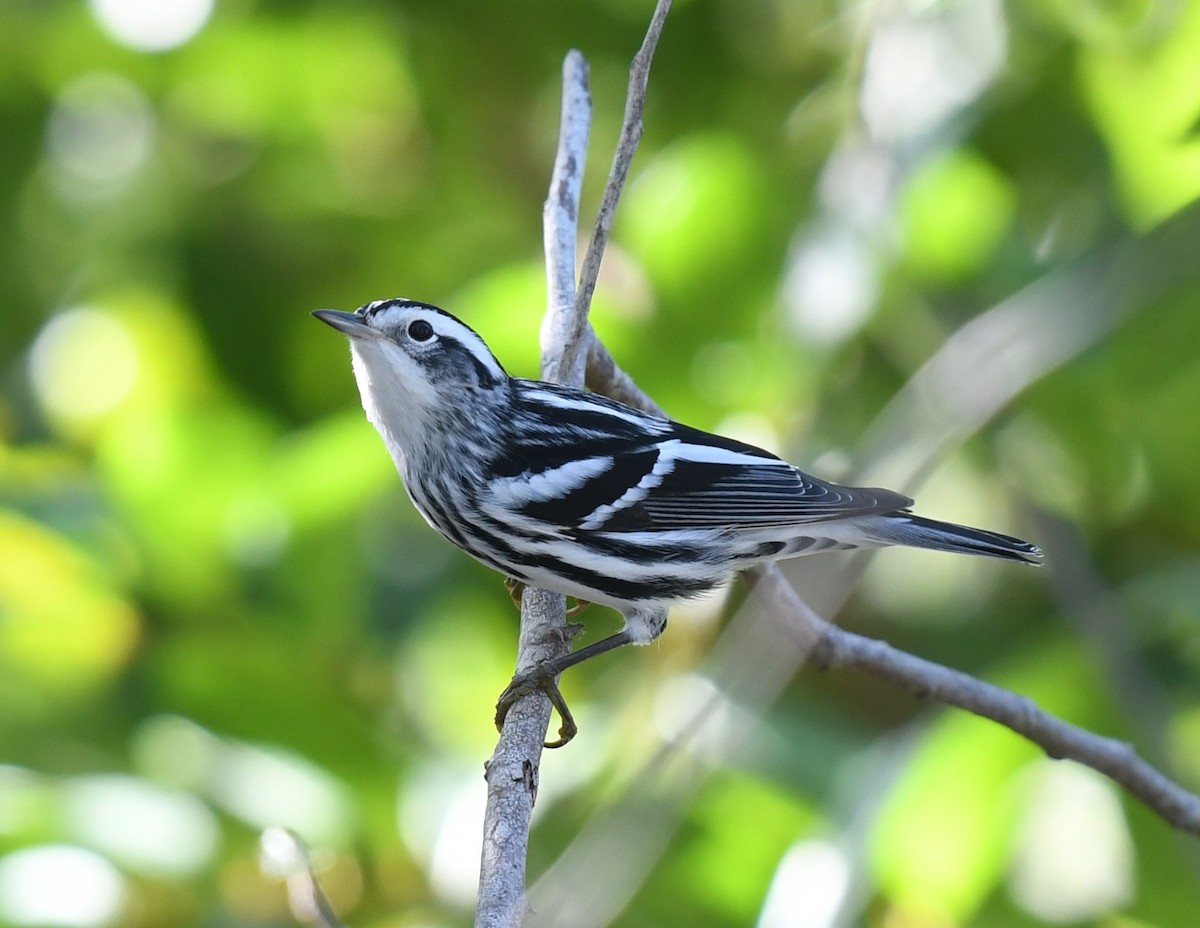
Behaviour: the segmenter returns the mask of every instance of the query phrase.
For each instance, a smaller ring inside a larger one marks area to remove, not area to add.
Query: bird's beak
[[[312,312],[313,316],[352,338],[370,336],[375,334],[375,330],[364,323],[357,314],[329,309],[319,309]]]

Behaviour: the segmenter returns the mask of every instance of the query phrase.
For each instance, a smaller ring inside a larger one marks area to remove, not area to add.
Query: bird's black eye
[[[428,340],[433,336],[434,332],[432,325],[427,321],[423,319],[417,319],[410,323],[407,330],[409,336],[416,341],[423,342]]]

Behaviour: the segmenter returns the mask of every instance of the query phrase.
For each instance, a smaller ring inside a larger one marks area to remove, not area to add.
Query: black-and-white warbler
[[[900,545],[996,557],[1037,565],[1043,556],[1036,546],[1002,534],[927,519],[908,512],[913,500],[891,490],[845,487],[817,480],[762,449],[649,415],[596,394],[552,384],[510,377],[477,333],[449,313],[418,301],[395,299],[368,303],[352,313],[318,309],[315,316],[350,337],[353,368],[367,416],[382,436],[414,505],[433,528],[479,561],[519,581],[618,609],[626,623],[621,632],[540,668],[535,685],[552,685],[555,674],[589,657],[627,643],[647,644],[664,631],[669,604],[711,589],[735,571],[766,561],[831,550]],[[517,690],[527,692],[532,686],[518,679]]]

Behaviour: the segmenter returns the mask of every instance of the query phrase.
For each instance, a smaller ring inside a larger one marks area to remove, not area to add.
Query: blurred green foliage
[[[584,216],[597,204],[622,112],[626,69],[651,12],[648,0],[555,3],[182,1],[13,2],[0,5],[0,280],[0,924],[153,927],[290,924],[283,886],[257,866],[258,831],[281,824],[303,835],[335,906],[357,927],[470,924],[492,703],[511,671],[517,619],[497,578],[436,538],[414,514],[356,397],[344,344],[306,312],[400,294],[435,301],[468,319],[515,374],[535,375],[544,294],[540,218],[557,126],[560,60],[574,46],[590,59],[595,116]],[[852,627],[1014,688],[1074,721],[1123,739],[1200,789],[1200,266],[1200,4],[1130,0],[1101,4],[959,0],[921,6],[691,0],[672,11],[652,74],[643,141],[597,293],[594,323],[622,365],[678,419],[760,441],[835,479],[888,402],[954,332],[1029,285],[1097,262],[1127,287],[1120,312],[923,476],[922,512],[1036,536],[1050,551],[1046,572],[903,551],[880,555],[840,619]],[[1185,926],[1200,912],[1200,850],[1089,771],[1049,762],[1011,733],[971,716],[939,712],[863,675],[801,673],[763,720],[743,719],[744,748],[705,772],[616,920],[619,925]],[[604,811],[654,803],[638,787],[661,746],[663,694],[698,670],[726,620],[710,607],[682,611],[659,646],[573,670],[565,683],[584,730],[577,742],[546,759],[530,858],[534,879]],[[1086,287],[1060,293],[1026,343],[1052,342],[1095,321]],[[592,609],[589,637],[618,620]],[[1022,354],[997,356],[1021,379]],[[975,387],[969,365],[949,389]]]

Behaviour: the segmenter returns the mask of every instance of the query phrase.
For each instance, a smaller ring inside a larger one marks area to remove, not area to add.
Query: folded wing
[[[649,475],[631,492],[611,504],[599,508],[580,524],[584,528],[607,531],[660,530],[691,528],[757,528],[798,526],[835,519],[906,509],[913,501],[891,490],[845,487],[818,480],[759,448],[677,425],[672,438],[657,445],[657,456]]]
[[[817,522],[907,509],[913,501],[903,495],[884,489],[843,487],[816,479],[762,449],[670,422],[653,419],[648,431],[619,420],[611,420],[609,426],[572,442],[571,456],[558,456],[548,444],[526,448],[525,466],[512,468],[511,476],[495,486],[496,502],[531,520],[561,529],[615,533],[716,528],[749,529],[798,527]],[[533,435],[525,440],[541,444]]]

